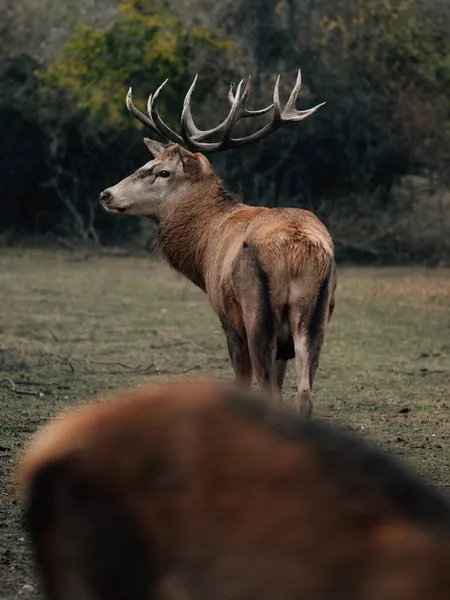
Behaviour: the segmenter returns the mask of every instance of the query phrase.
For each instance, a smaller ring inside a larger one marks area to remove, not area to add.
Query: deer
[[[47,600],[78,600],[85,597],[100,600],[230,600],[338,600],[448,600],[450,596],[450,503],[406,466],[347,429],[318,420],[303,419],[292,407],[277,408],[264,396],[217,381],[178,380],[158,386],[134,389],[63,413],[38,432],[24,450],[14,471],[17,495],[43,589]]]
[[[165,142],[143,138],[152,159],[134,173],[100,194],[100,203],[107,212],[140,215],[153,219],[157,224],[156,244],[171,266],[205,292],[224,330],[236,383],[245,390],[252,386],[253,374],[259,387],[277,407],[283,404],[282,391],[287,361],[295,358],[297,374],[296,408],[306,419],[312,415],[311,391],[327,326],[335,306],[336,271],[332,238],[325,226],[312,212],[298,208],[271,208],[245,205],[226,189],[205,155],[256,143],[286,124],[304,120],[318,110],[324,103],[305,110],[297,110],[295,106],[301,86],[301,70],[283,111],[279,99],[279,75],[275,84],[272,104],[260,110],[251,110],[247,107],[251,89],[251,77],[235,86],[232,82],[228,95],[231,108],[222,123],[210,130],[199,130],[192,117],[191,100],[197,79],[197,74],[184,99],[180,135],[165,124],[158,112],[157,99],[167,79],[147,101],[148,117],[134,106],[130,87],[126,101],[129,112]],[[250,136],[231,138],[231,129],[240,120],[258,117],[272,111],[272,120]],[[218,136],[220,141],[209,141]]]

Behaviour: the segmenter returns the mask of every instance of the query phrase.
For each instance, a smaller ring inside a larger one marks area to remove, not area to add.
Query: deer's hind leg
[[[296,293],[296,299],[291,307],[291,325],[294,343],[297,374],[297,386],[296,403],[297,409],[302,416],[309,418],[312,412],[311,392],[316,372],[319,364],[319,360],[327,326],[334,308],[334,262],[330,262],[328,274],[318,287],[318,293],[311,310],[302,310],[302,293]]]
[[[281,369],[277,369],[276,359],[277,347],[277,320],[271,302],[268,277],[258,258],[257,249],[253,246],[244,244],[243,252],[238,277],[239,296],[242,309],[243,321],[247,337],[248,349],[252,367],[259,387],[270,400],[276,405],[282,404],[282,396],[278,378],[283,379],[284,374]]]
[[[267,335],[264,326],[262,328],[259,322],[252,319],[248,325],[249,347],[250,356],[258,386],[275,405],[282,405],[283,401],[281,389],[278,383],[278,377],[277,368],[275,363],[276,349],[276,340]]]
[[[306,418],[310,418],[312,411],[311,391],[314,375],[311,368],[312,364],[312,357],[308,332],[301,325],[293,334],[295,350],[295,359],[297,374],[297,391],[295,400],[296,408],[300,415]]]
[[[235,373],[235,381],[237,385],[243,389],[251,389],[253,371],[246,335],[239,334],[226,320],[222,320],[222,326],[225,332],[229,356]]]
[[[282,390],[285,376],[287,365],[287,360],[281,359],[277,359],[276,361],[277,377],[278,386],[280,390],[281,392]]]

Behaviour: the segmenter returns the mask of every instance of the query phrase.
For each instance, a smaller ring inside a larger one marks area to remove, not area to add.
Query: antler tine
[[[191,144],[191,137],[199,141],[211,138],[222,130],[225,126],[228,116],[221,124],[210,130],[201,130],[196,126],[192,116],[192,113],[190,104],[192,96],[198,78],[197,74],[184,99],[183,108],[181,118],[181,135],[187,144]],[[233,98],[232,107],[234,103],[234,96]]]
[[[302,80],[301,74],[301,70],[299,68],[297,76],[296,83],[290,95],[289,99],[283,112],[281,115],[282,122],[297,122],[302,120],[306,118],[315,112],[319,108],[325,104],[325,102],[321,103],[310,109],[305,110],[301,111],[296,109],[295,106],[299,91],[300,91]]]
[[[192,95],[198,78],[198,74],[196,74],[192,83],[186,94],[183,104],[183,107],[181,117],[181,133],[183,138],[185,139],[184,130],[188,132],[190,136],[196,135],[200,135],[205,132],[203,132],[199,129],[196,126],[193,119],[190,104]]]
[[[234,93],[235,85],[232,81],[228,94],[228,99],[231,104],[231,108],[229,113],[222,123],[210,130],[203,131],[197,128],[193,119],[190,105],[192,96],[197,80],[197,74],[185,97],[181,121],[181,134],[186,143],[192,147],[196,147],[195,143],[207,140],[220,133],[223,133],[222,145],[228,139],[232,125],[242,118],[246,118],[265,114],[273,108],[273,103],[264,109],[256,110],[248,110],[246,106],[251,90],[251,76],[249,76],[243,92],[241,92],[244,80],[241,80]]]
[[[274,112],[273,119],[272,123],[281,123],[282,119],[281,117],[282,113],[281,108],[279,94],[279,89],[280,75],[278,75],[276,81],[274,88],[273,98]]]
[[[298,69],[298,71],[295,85],[293,89],[292,90],[285,108],[285,111],[295,109],[296,102],[299,92],[301,88],[302,78],[300,69]]]
[[[197,150],[197,143],[211,138],[219,133],[225,132],[230,121],[234,121],[234,115],[242,100],[241,91],[244,80],[240,81],[235,95],[233,95],[232,105],[228,115],[221,124],[210,130],[201,130],[197,128],[193,120],[190,104],[192,95],[197,79],[197,74],[185,97],[181,120],[181,132],[183,139],[188,146]],[[213,144],[215,145],[223,142],[218,142]],[[228,97],[230,98],[230,91]]]
[[[232,126],[240,117],[243,113],[246,101],[248,96],[249,90],[249,80],[243,92],[241,92],[244,81],[245,80],[241,80],[237,88],[233,104],[227,117],[224,122],[223,132],[223,136],[220,145],[222,146],[229,140]]]
[[[270,111],[274,107],[273,103],[265,108],[257,110],[248,110],[246,105],[251,93],[251,75],[249,75],[246,87],[244,91],[245,99],[244,105],[239,115],[236,120],[243,118],[259,116],[263,115]],[[233,91],[234,83],[232,83],[228,94],[228,98],[230,102],[234,101],[234,96]]]
[[[230,86],[228,93],[228,99],[230,104],[232,105],[234,101],[235,97],[234,91],[235,87],[236,87],[234,82],[232,82],[231,81]]]
[[[182,129],[183,137],[189,146],[198,150],[205,150],[211,152],[216,152],[221,150],[229,144],[231,129],[235,122],[244,116],[248,116],[245,107],[250,91],[250,77],[243,92],[241,91],[244,80],[240,81],[235,94],[232,91],[233,83],[230,89],[228,97],[232,104],[231,108],[228,115],[222,124],[212,130],[207,131],[195,137],[191,137],[186,127],[186,120],[182,118]],[[213,143],[202,143],[202,140],[210,138],[214,134],[219,132],[223,135],[221,141]],[[268,110],[262,109],[266,112]]]
[[[181,144],[183,147],[185,144],[183,138],[175,132],[162,121],[157,110],[156,101],[162,89],[165,85],[169,79],[166,79],[159,87],[154,94],[149,97],[148,104],[147,108],[149,115],[153,121],[158,131],[162,133],[170,142]]]
[[[151,117],[148,117],[143,113],[136,108],[133,102],[132,97],[132,88],[130,87],[127,94],[126,99],[126,105],[128,109],[141,123],[150,128],[153,132],[157,134],[167,141],[167,139],[157,128]]]

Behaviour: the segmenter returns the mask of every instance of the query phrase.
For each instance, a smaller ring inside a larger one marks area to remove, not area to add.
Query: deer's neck
[[[224,216],[239,207],[240,203],[229,193],[225,190],[219,180],[215,180],[205,189],[205,185],[193,185],[182,201],[178,203],[173,212],[160,221],[157,236],[157,244],[171,266],[189,279],[205,292],[205,261],[209,245],[214,243],[214,231],[218,229]]]

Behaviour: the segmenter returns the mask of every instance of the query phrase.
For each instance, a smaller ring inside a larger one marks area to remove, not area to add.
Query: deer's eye
[[[159,172],[159,176],[163,178],[167,178],[171,175],[170,174],[168,171],[164,170],[163,170]]]

